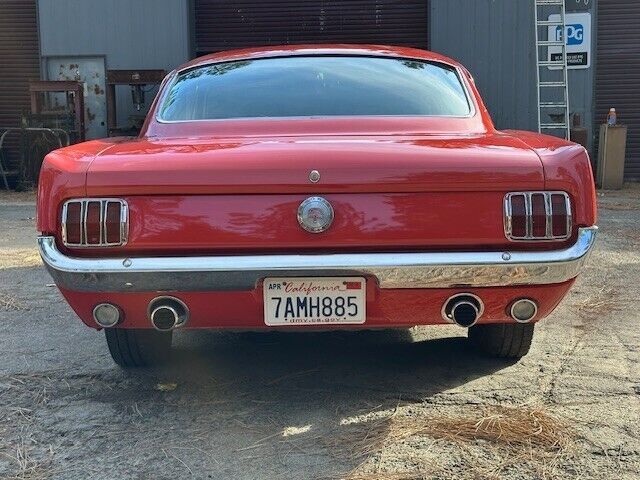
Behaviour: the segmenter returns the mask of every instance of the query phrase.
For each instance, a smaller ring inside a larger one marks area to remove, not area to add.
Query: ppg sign
[[[567,62],[568,68],[573,69],[589,68],[591,64],[591,14],[588,12],[574,12],[565,14],[565,47],[558,45],[549,46],[548,51],[548,61],[562,62],[563,58],[563,52],[566,52]],[[563,42],[562,27],[556,25],[562,21],[562,19],[560,15],[557,14],[548,16],[549,23],[557,23],[554,25],[549,25],[547,39],[557,42]],[[549,69],[556,69],[560,67],[550,66]]]
[[[584,26],[581,24],[572,24],[566,25],[567,39],[567,46],[576,45],[581,45],[584,40]],[[562,41],[562,27],[558,26],[556,29],[556,41]]]

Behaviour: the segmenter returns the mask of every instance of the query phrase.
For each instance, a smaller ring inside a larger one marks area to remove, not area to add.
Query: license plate
[[[265,324],[269,326],[308,325],[353,324],[364,324],[366,317],[366,280],[361,277],[319,277],[315,278],[265,278],[264,283],[264,316]]]

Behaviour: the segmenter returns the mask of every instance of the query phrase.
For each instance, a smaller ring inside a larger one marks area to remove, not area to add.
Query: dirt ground
[[[168,369],[122,372],[109,358],[103,336],[83,326],[66,304],[42,266],[35,247],[33,194],[0,194],[0,478],[39,479],[359,479],[404,480],[457,478],[462,479],[640,479],[640,310],[632,305],[640,296],[640,185],[629,186],[623,192],[600,192],[600,237],[588,267],[559,309],[538,326],[531,353],[518,363],[490,360],[469,352],[458,327],[418,328],[409,333],[242,334],[178,333],[175,360]]]

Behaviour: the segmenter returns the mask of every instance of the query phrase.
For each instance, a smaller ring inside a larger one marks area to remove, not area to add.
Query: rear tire
[[[110,354],[115,362],[123,368],[150,367],[162,364],[168,360],[171,350],[172,336],[172,332],[161,332],[151,329],[136,329],[106,328],[105,335]]]
[[[468,329],[468,339],[472,346],[481,352],[499,358],[513,358],[517,359],[523,357],[529,352],[533,337],[535,324],[482,324],[473,326]]]

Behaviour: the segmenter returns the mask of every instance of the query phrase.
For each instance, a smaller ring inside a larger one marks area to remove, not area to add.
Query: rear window
[[[181,73],[169,89],[160,111],[160,120],[176,121],[276,117],[357,116],[469,116],[470,108],[465,90],[455,70],[443,64],[394,58],[334,56],[309,56],[247,60],[214,64],[195,68]]]

